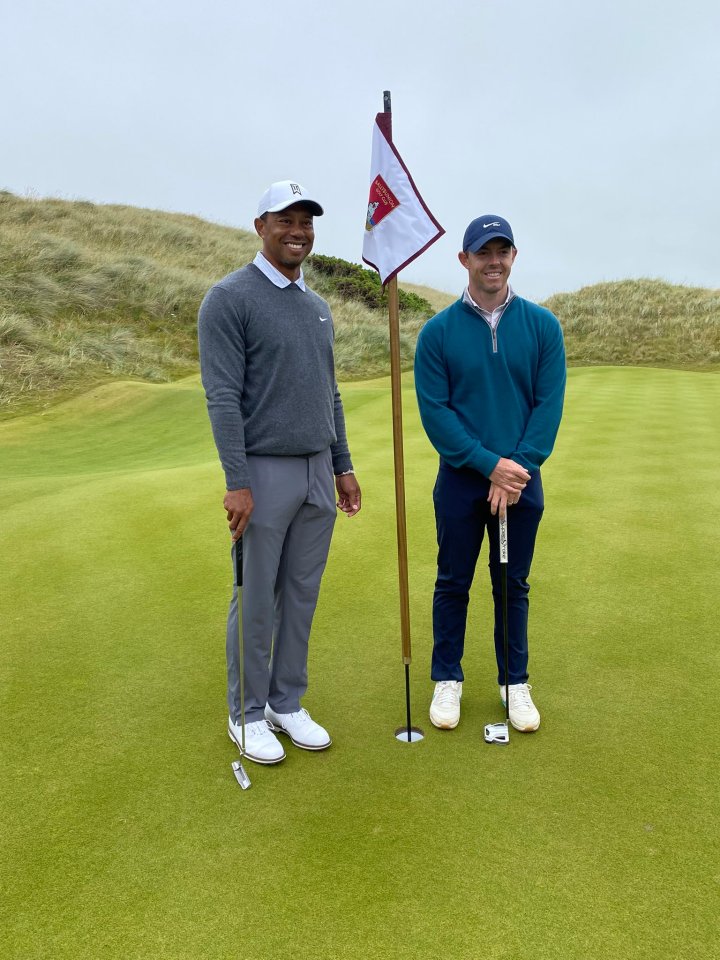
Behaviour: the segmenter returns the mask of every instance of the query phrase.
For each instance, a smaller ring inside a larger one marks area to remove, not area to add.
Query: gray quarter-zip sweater
[[[303,291],[293,283],[283,289],[276,286],[252,263],[226,276],[209,290],[200,308],[198,327],[201,373],[214,437],[229,490],[250,486],[245,455],[307,456],[331,447],[334,474],[353,469],[346,438],[343,407],[335,379],[333,350],[334,332],[329,304],[309,289]]]

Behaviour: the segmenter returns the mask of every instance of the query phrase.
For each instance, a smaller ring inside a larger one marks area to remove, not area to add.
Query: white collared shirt
[[[279,288],[284,288],[293,283],[303,291],[306,289],[302,268],[297,280],[291,281],[284,275],[272,264],[264,256],[259,250],[253,262],[270,281]]]
[[[502,314],[510,301],[515,295],[510,285],[508,283],[508,291],[506,300],[492,311],[485,310],[476,303],[469,292],[469,285],[465,290],[463,296],[463,302],[478,312],[486,320],[493,330],[494,330]]]

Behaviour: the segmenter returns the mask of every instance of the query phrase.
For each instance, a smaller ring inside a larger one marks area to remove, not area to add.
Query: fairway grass
[[[710,960],[717,957],[718,850],[717,611],[720,377],[668,370],[596,367],[570,370],[566,413],[554,454],[543,471],[546,505],[531,582],[531,679],[543,722],[536,735],[513,733],[507,748],[483,744],[482,725],[504,716],[497,693],[485,556],[481,557],[469,620],[461,726],[451,732],[434,730],[427,717],[435,547],[431,496],[437,461],[419,426],[410,378],[404,382],[405,449],[413,654],[411,677],[413,720],[427,736],[411,746],[393,738],[405,712],[398,608],[389,383],[381,379],[342,387],[353,457],[364,496],[363,512],[354,519],[339,517],[314,626],[307,707],[333,734],[333,748],[317,755],[288,747],[287,761],[273,769],[246,763],[253,789],[240,791],[229,765],[239,755],[226,736],[224,625],[232,578],[222,500],[223,483],[197,378],[166,386],[116,382],[36,415],[0,424],[0,705],[2,720],[0,956],[21,960],[231,960],[522,960]]]

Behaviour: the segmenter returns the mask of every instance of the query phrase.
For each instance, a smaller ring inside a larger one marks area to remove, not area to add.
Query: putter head
[[[484,730],[484,742],[491,743],[505,744],[509,743],[509,731],[507,722],[500,722],[485,725]]]
[[[243,790],[250,788],[251,782],[240,760],[236,760],[231,763],[231,765],[233,772],[237,781]]]

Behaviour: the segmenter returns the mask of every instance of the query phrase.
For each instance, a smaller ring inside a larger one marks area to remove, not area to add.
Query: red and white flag
[[[383,285],[422,253],[445,232],[425,204],[396,148],[391,140],[391,113],[379,113],[376,117],[373,132],[369,198],[366,219],[362,260],[378,271]]]

